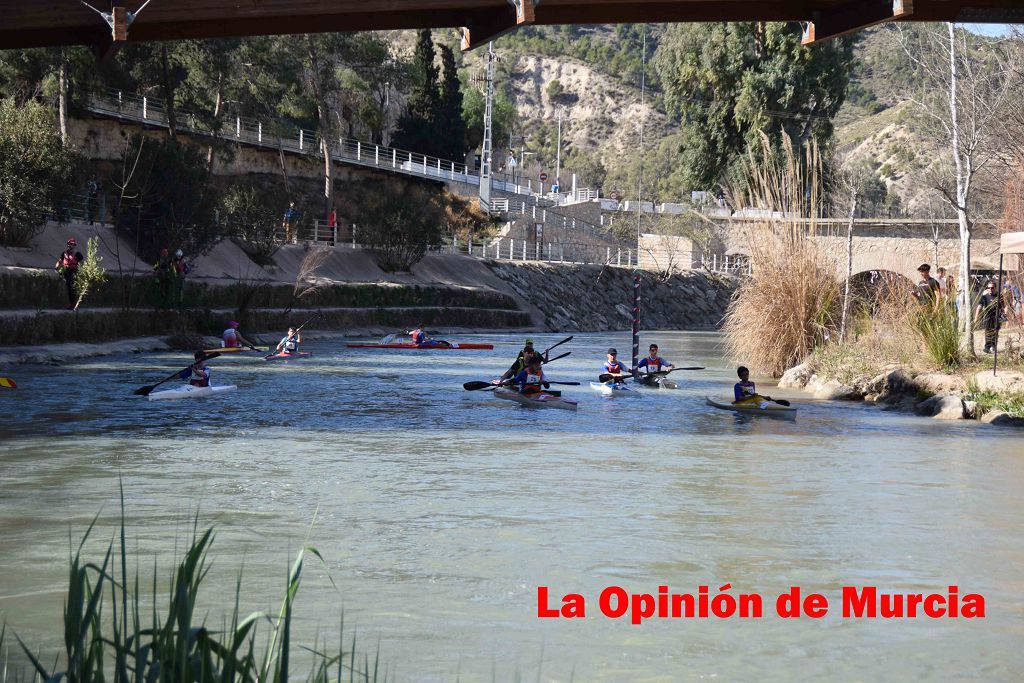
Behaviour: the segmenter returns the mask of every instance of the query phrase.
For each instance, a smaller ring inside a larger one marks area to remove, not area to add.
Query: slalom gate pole
[[[633,299],[632,347],[632,363],[631,367],[634,375],[636,377],[639,358],[640,311],[641,309],[641,275],[639,269],[634,269]]]

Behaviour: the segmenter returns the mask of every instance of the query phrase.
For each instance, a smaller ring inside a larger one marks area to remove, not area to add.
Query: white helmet
[[[183,253],[181,249],[177,249],[179,250],[176,250],[175,255],[176,258],[180,258],[183,257]]]

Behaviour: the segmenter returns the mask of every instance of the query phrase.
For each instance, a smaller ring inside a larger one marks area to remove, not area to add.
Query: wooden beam
[[[93,46],[97,61],[101,63],[107,63],[125,45],[128,39],[128,16],[127,9],[123,6],[119,5],[113,7],[111,11],[111,24],[108,30],[102,32]]]
[[[876,24],[897,19],[903,19],[913,14],[913,0],[856,0],[832,10],[816,10],[812,12],[812,20],[803,24],[802,44],[806,45],[836,37]]]
[[[469,23],[461,29],[461,46],[464,51],[471,50],[507,33],[524,24],[533,24],[535,17],[535,0],[508,0],[508,5],[501,10],[495,11],[493,15],[474,23]]]

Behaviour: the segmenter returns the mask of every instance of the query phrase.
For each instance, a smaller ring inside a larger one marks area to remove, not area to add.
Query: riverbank
[[[851,356],[848,348],[834,348],[818,349],[807,361],[790,369],[779,379],[778,387],[805,390],[817,399],[861,401],[878,405],[885,410],[895,410],[940,420],[977,420],[983,423],[1024,428],[1024,368],[1019,360],[1012,359],[996,372],[980,363],[967,365],[954,372],[943,372],[922,364],[908,363],[870,364],[862,357]]]

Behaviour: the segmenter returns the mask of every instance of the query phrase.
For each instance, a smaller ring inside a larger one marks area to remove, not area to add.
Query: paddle
[[[703,366],[690,366],[688,367],[676,367],[670,370],[664,371],[659,371],[648,373],[651,376],[664,376],[672,372],[680,370],[702,370],[706,368]]]
[[[571,355],[572,352],[567,352],[555,357],[548,360],[542,360],[542,364],[546,364],[565,357]]]
[[[243,347],[220,347],[222,348],[210,349],[206,349],[201,351],[205,354],[217,353],[221,354],[226,353],[230,353],[245,352],[250,349]]]
[[[501,384],[497,385],[484,381],[471,381],[463,384],[463,388],[468,391],[475,391],[485,389],[494,389],[507,384],[511,384],[511,382],[504,382]],[[581,382],[572,382],[546,381],[546,384],[554,385],[579,386]]]
[[[776,400],[770,397],[762,396],[761,398],[775,403],[787,407],[791,407],[791,402],[787,400],[781,399]]]
[[[574,336],[570,336],[562,340],[549,347],[540,353],[543,357],[555,348],[572,340]]]
[[[0,387],[12,389],[17,389],[17,385],[14,379],[9,377],[0,377]]]
[[[598,376],[598,380],[603,383],[606,383],[612,381],[622,381],[627,378],[633,376],[629,374],[617,374],[603,373]]]
[[[180,370],[165,379],[153,385],[144,386],[134,391],[134,395],[147,396],[157,387],[171,380],[179,377],[182,371]],[[220,356],[221,354],[216,352],[211,354],[204,354],[203,361],[209,360]],[[187,370],[193,366],[191,365],[184,369]]]

